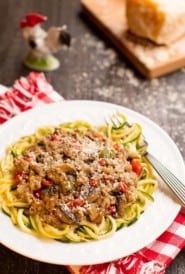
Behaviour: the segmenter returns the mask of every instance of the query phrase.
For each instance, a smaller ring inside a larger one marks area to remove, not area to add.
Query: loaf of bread
[[[131,32],[139,36],[147,38],[153,41],[158,44],[170,44],[177,40],[185,34],[185,0],[126,0],[126,11],[128,26]]]

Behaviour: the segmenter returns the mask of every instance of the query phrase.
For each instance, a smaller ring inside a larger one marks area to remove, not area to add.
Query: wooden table
[[[85,99],[106,101],[123,105],[141,113],[149,117],[167,131],[178,146],[184,158],[185,156],[185,118],[185,68],[165,77],[150,81],[142,78],[125,59],[117,55],[109,43],[105,41],[101,35],[92,25],[88,24],[88,18],[85,19],[82,15],[79,0],[49,0],[45,1],[37,0],[28,1],[22,0],[7,0],[0,2],[0,62],[1,66],[0,77],[0,83],[6,85],[11,86],[15,79],[23,75],[27,75],[29,71],[22,65],[22,60],[26,53],[26,48],[22,39],[19,27],[19,21],[28,11],[40,12],[48,16],[48,20],[45,26],[67,24],[72,35],[72,44],[69,50],[63,49],[57,54],[61,61],[61,67],[55,72],[47,73],[47,76],[51,81],[57,91],[67,99]],[[17,254],[3,246],[0,246],[0,272],[3,274],[24,274],[42,273],[46,274],[69,273],[64,267],[37,262]],[[185,273],[185,249],[177,257],[167,270],[166,274],[181,274]]]

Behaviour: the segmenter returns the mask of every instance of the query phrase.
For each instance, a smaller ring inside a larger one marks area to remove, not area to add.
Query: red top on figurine
[[[20,22],[20,28],[31,27],[33,27],[38,24],[46,21],[47,19],[47,17],[41,14],[37,13],[30,13],[26,15],[25,18],[23,18]]]
[[[52,26],[47,30],[42,28],[41,24],[47,20],[47,17],[41,14],[37,13],[29,13],[24,16],[19,23],[21,29],[22,35],[29,49],[28,53],[24,60],[24,63],[28,68],[40,71],[49,71],[54,70],[58,68],[60,64],[60,62],[53,54],[59,50],[65,45],[69,47],[70,45],[71,36],[67,31],[67,26],[63,25],[64,26]]]

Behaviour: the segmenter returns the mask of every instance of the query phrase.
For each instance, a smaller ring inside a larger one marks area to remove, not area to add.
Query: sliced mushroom
[[[117,198],[117,212],[120,217],[123,217],[125,212],[125,206],[127,202],[126,203],[126,199],[125,196],[121,195],[123,196],[119,196],[115,197]]]
[[[86,186],[81,192],[81,196],[87,201],[90,203],[92,203],[96,201],[100,198],[98,189],[90,186]]]
[[[65,205],[62,204],[57,206],[58,210],[57,209],[57,214],[60,220],[65,223],[70,225],[71,224],[79,224],[79,222],[74,213]]]

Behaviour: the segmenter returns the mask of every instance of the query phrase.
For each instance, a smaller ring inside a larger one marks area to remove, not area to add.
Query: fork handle
[[[146,157],[156,171],[164,181],[170,188],[183,204],[184,207],[185,205],[185,185],[168,169],[158,160],[152,155],[151,154],[147,152]]]

